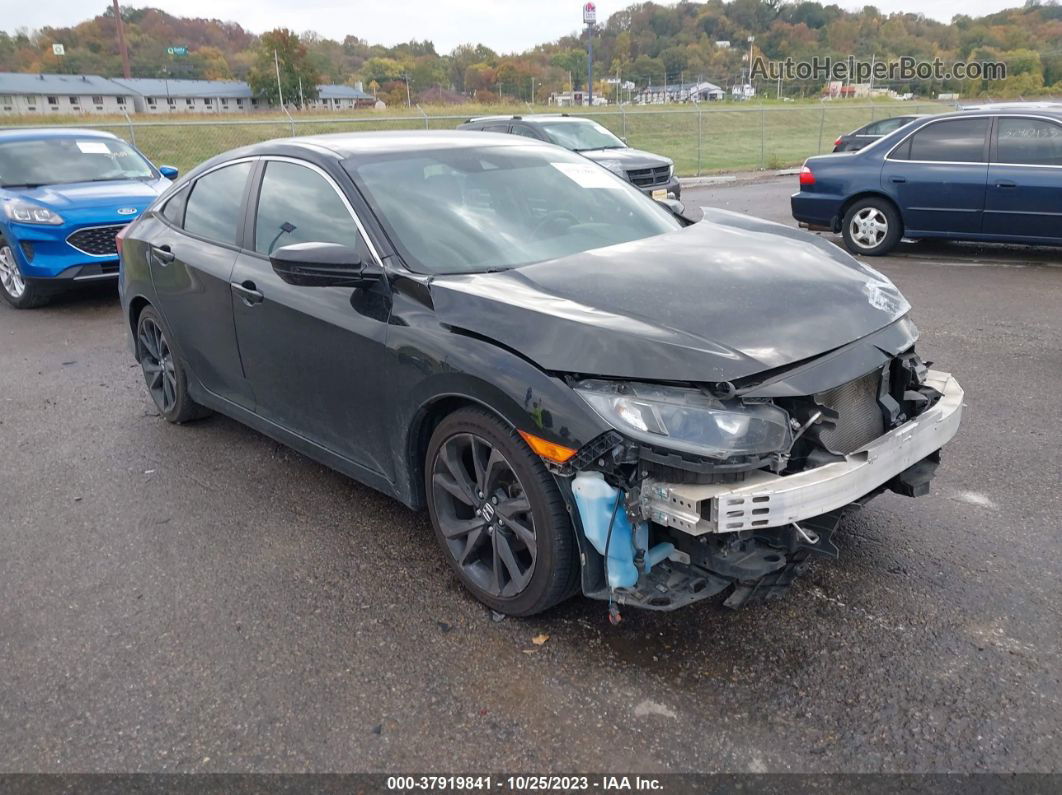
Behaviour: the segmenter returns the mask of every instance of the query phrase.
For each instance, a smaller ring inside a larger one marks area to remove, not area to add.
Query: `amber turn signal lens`
[[[576,454],[576,450],[562,446],[533,435],[524,431],[520,430],[519,434],[535,453],[548,460],[555,463],[565,463]]]

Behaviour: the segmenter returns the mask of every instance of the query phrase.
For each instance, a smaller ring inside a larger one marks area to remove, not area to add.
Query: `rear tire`
[[[503,614],[522,617],[540,613],[566,599],[577,590],[579,567],[573,528],[557,484],[541,461],[512,428],[484,409],[463,408],[446,417],[432,433],[425,460],[425,488],[432,525],[445,558],[466,588],[482,603]]]
[[[0,237],[0,293],[9,304],[15,308],[22,309],[28,309],[40,307],[48,303],[56,292],[36,282],[26,281],[22,275],[13,249],[6,239]]]
[[[169,343],[170,336],[160,315],[153,307],[147,306],[141,312],[137,322],[136,345],[136,357],[140,364],[149,393],[161,416],[171,423],[181,424],[208,416],[211,412],[196,402],[188,395],[186,369]]]
[[[902,221],[894,205],[888,199],[871,197],[855,202],[845,213],[842,223],[842,236],[846,246],[851,253],[869,256],[880,256],[886,254],[898,244],[902,237]]]

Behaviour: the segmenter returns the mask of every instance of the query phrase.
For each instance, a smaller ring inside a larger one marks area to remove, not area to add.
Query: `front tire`
[[[887,200],[873,197],[855,202],[845,214],[842,224],[842,236],[846,246],[851,253],[869,256],[880,256],[886,254],[898,244],[902,236],[902,221],[894,205]]]
[[[153,307],[148,306],[143,309],[137,321],[136,346],[137,359],[140,363],[148,391],[161,416],[171,423],[184,423],[207,416],[211,412],[190,398],[187,387],[187,379],[183,365],[170,345],[168,333],[160,315]]]
[[[436,428],[429,443],[425,463],[425,487],[430,517],[439,543],[448,562],[464,585],[477,599],[498,612],[512,616],[529,616],[546,610],[575,593],[579,569],[573,529],[557,484],[542,462],[513,429],[485,410],[465,407],[446,417]]]
[[[53,291],[34,282],[29,282],[24,279],[19,268],[13,248],[4,238],[0,237],[0,293],[11,306],[20,309],[36,308],[47,304],[54,295]]]

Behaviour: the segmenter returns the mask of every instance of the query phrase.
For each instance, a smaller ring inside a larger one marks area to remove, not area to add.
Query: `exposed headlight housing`
[[[64,223],[62,217],[48,208],[29,202],[21,200],[14,200],[4,203],[4,212],[10,220],[20,223],[33,224],[59,225]]]
[[[709,458],[726,459],[731,457],[764,455],[788,450],[792,438],[788,412],[770,403],[746,403],[738,399],[720,400],[695,389],[634,382],[618,382],[592,379],[577,383],[573,389],[600,416],[619,431],[644,442]]]

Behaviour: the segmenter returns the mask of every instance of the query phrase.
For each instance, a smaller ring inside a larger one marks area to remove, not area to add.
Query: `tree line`
[[[705,80],[726,87],[744,81],[750,42],[754,55],[773,60],[809,60],[812,56],[888,60],[907,55],[922,60],[1005,62],[1008,76],[1000,81],[921,81],[886,86],[927,96],[943,91],[1004,97],[1062,94],[1062,9],[1055,0],[1027,4],[978,18],[959,14],[947,25],[914,13],[883,14],[873,5],[851,13],[833,5],[782,0],[709,0],[704,3],[683,1],[671,6],[640,2],[612,15],[594,30],[595,92],[611,98],[626,98],[623,85],[645,86]],[[339,41],[311,31],[298,33],[281,28],[258,36],[234,22],[174,16],[154,8],[121,9],[134,77],[246,79],[267,99],[277,99],[275,52],[286,102],[314,96],[316,83],[363,84],[364,88],[389,104],[480,102],[517,101],[542,103],[554,92],[585,87],[587,67],[586,33],[574,33],[519,53],[498,53],[485,44],[464,44],[440,54],[431,41],[412,41],[391,47],[372,44],[351,33]],[[73,26],[0,32],[0,71],[55,72],[117,76],[121,74],[114,13],[109,6],[101,14]],[[821,80],[758,87],[790,96],[815,95],[823,89]],[[52,43],[64,44],[64,56],[53,55]],[[167,52],[174,46],[187,48],[186,56]]]

